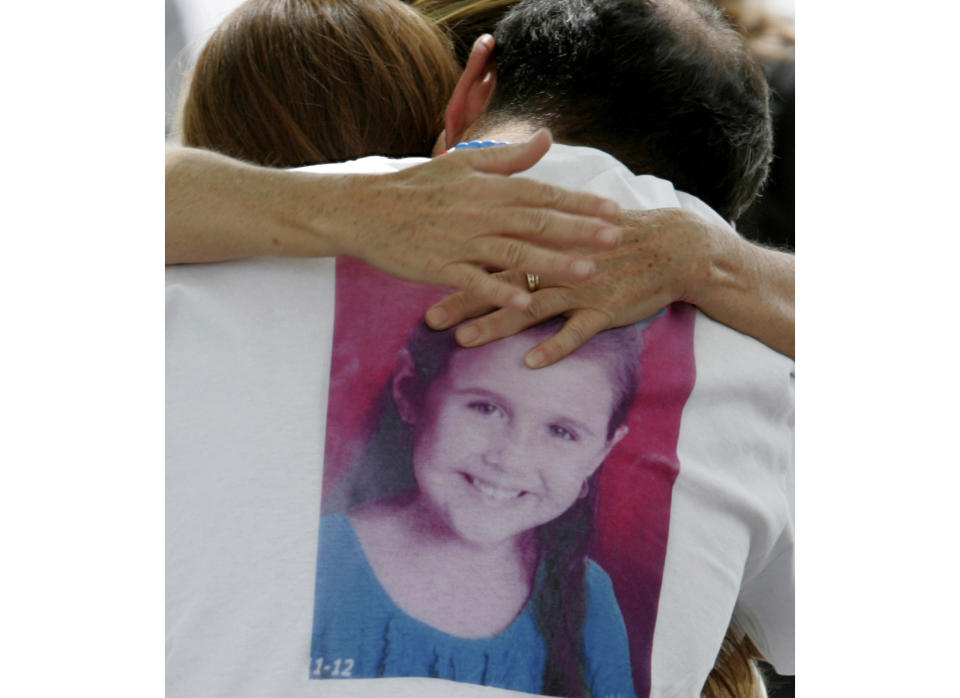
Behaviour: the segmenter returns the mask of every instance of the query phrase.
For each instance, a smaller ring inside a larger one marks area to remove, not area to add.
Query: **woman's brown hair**
[[[492,33],[500,19],[518,0],[410,0],[410,4],[444,29],[453,41],[458,60],[464,65],[473,43],[477,37],[484,33]]]
[[[373,154],[390,156],[429,155],[442,126],[443,112],[460,72],[447,39],[432,23],[399,0],[248,0],[223,21],[204,47],[195,66],[183,106],[181,135],[184,145],[205,148],[263,165],[283,167],[347,160]]]

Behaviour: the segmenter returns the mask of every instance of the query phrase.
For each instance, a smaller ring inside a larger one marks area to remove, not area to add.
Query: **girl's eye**
[[[500,412],[500,409],[494,404],[487,402],[472,402],[468,404],[468,408],[483,415],[495,415]]]
[[[577,441],[578,437],[576,433],[561,426],[557,425],[551,425],[549,428],[551,435],[566,440],[573,441]]]

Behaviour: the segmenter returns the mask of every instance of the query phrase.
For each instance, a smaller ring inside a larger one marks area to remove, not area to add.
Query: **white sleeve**
[[[795,670],[794,654],[795,646],[795,510],[794,487],[794,455],[791,450],[784,482],[785,498],[784,506],[787,512],[787,520],[779,537],[771,550],[761,563],[747,570],[735,612],[736,619],[779,674],[793,675]],[[794,383],[793,374],[791,374],[790,388],[791,406]],[[793,429],[793,414],[791,409],[789,424]]]
[[[777,544],[769,562],[758,574],[744,581],[735,611],[735,618],[779,674],[792,675],[794,671],[794,616],[795,606],[794,591],[795,587],[794,570],[794,529],[790,525],[784,532]]]
[[[677,449],[680,466],[672,497],[668,543],[652,653],[652,697],[697,696],[710,671],[736,608],[747,632],[780,673],[793,670],[793,404],[792,361],[755,341],[698,313],[695,335],[697,381],[684,409]]]

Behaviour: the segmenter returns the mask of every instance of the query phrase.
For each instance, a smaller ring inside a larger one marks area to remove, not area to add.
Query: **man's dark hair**
[[[488,112],[491,123],[521,117],[551,128],[557,141],[594,147],[613,154],[636,174],[648,173],[670,180],[679,189],[698,196],[727,219],[734,220],[755,197],[764,181],[773,155],[767,85],[761,69],[742,40],[716,7],[698,0],[522,0],[503,17],[496,29],[497,84]]]

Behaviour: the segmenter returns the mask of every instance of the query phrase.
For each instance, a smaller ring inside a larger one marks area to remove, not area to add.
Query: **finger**
[[[445,329],[453,326],[467,319],[491,312],[497,307],[464,291],[459,291],[446,297],[429,308],[425,318],[428,325],[434,329]],[[515,271],[498,272],[495,276],[519,288],[527,288],[526,273]]]
[[[621,209],[615,201],[587,192],[571,190],[524,177],[513,177],[503,185],[508,188],[511,200],[530,208],[544,208],[578,215],[595,216],[615,225],[620,220]]]
[[[536,246],[518,239],[501,237],[483,237],[473,241],[470,252],[472,261],[478,264],[491,266],[499,269],[518,270],[526,273],[547,274],[559,281],[579,281],[589,278],[597,268],[594,261],[581,255],[573,255]]]
[[[446,297],[429,308],[425,315],[425,320],[430,327],[437,330],[445,329],[453,326],[464,320],[496,309],[496,307],[463,291],[459,291]]]
[[[512,335],[552,317],[562,314],[571,308],[564,291],[560,289],[544,289],[532,295],[530,303],[524,310],[516,310],[512,308],[503,308],[483,316],[457,329],[456,334],[457,342],[463,346],[476,346]]]
[[[552,137],[547,129],[541,129],[526,143],[480,148],[456,150],[444,157],[462,162],[476,171],[492,174],[510,175],[528,169],[538,162],[549,149],[552,143]],[[518,196],[520,201],[534,207],[546,207],[580,215],[596,216],[615,223],[620,213],[620,206],[611,199],[584,192],[577,192],[527,179],[520,179],[509,183],[510,193]]]
[[[590,310],[579,310],[572,313],[562,328],[554,335],[530,350],[523,359],[529,368],[541,368],[549,365],[568,355],[592,337],[598,332],[607,328],[608,320],[606,316],[601,313]]]
[[[576,214],[598,216],[612,222],[616,221],[620,212],[619,204],[609,199],[585,192],[577,192],[527,179],[519,179],[510,182],[511,192],[528,205],[536,207],[549,207]],[[540,129],[527,143],[455,151],[465,162],[479,172],[509,175],[528,169],[538,162],[549,149],[553,141],[548,130]]]
[[[623,232],[620,227],[611,225],[605,220],[551,210],[545,208],[509,207],[502,209],[498,227],[500,233],[530,240],[536,240],[541,244],[563,248],[584,246],[607,249],[616,247],[621,241]]]
[[[508,175],[528,169],[538,162],[549,149],[552,144],[552,138],[548,130],[540,129],[525,143],[514,144],[484,148],[461,150],[454,151],[451,155],[463,160],[475,170],[488,173]]]
[[[487,272],[471,264],[465,263],[449,265],[439,282],[458,287],[481,302],[498,307],[525,308],[530,302],[531,294],[526,290],[513,285],[501,277]]]

